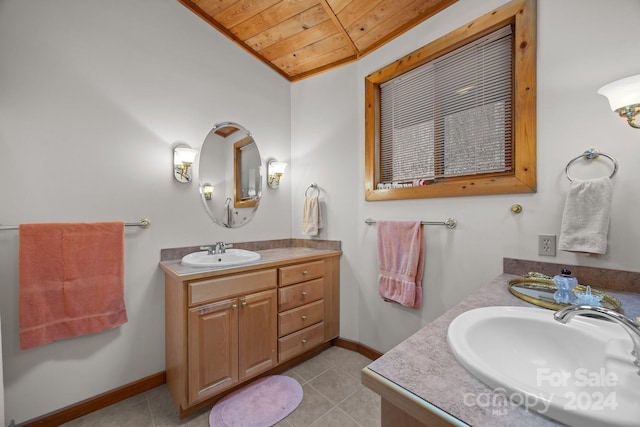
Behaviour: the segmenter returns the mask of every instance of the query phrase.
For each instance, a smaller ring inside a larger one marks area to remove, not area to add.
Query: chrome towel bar
[[[146,218],[142,218],[139,222],[131,223],[126,223],[123,225],[128,226],[135,226],[143,228],[147,228],[151,225],[151,221],[150,220]],[[0,230],[18,230],[20,226],[14,225],[9,225],[5,226],[0,226]]]
[[[444,221],[421,221],[422,226],[423,225],[445,225],[447,228],[452,229],[456,228],[457,224],[457,220],[453,218],[448,218]],[[369,217],[365,219],[365,223],[371,225],[376,223],[376,220],[375,220],[370,217]]]

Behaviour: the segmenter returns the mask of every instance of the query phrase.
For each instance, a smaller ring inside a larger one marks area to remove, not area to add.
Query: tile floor
[[[331,347],[313,358],[283,373],[298,380],[303,387],[304,395],[303,400],[297,409],[276,425],[276,427],[380,427],[380,400],[379,396],[363,386],[360,381],[360,371],[372,361],[357,353],[338,347]],[[167,389],[164,385],[67,423],[64,427],[166,427],[175,426],[208,427],[209,409],[204,409],[181,420],[176,413]]]

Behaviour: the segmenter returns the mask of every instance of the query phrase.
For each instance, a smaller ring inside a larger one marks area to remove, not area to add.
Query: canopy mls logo
[[[518,407],[523,407],[527,410],[533,410],[540,414],[545,414],[548,410],[551,403],[550,399],[546,399],[541,393],[536,395],[518,392],[508,393],[506,389],[499,387],[493,390],[480,393],[465,393],[463,396],[463,402],[465,406],[470,407],[476,406],[482,408],[491,408],[492,415],[497,416],[506,416],[509,412],[509,408]]]
[[[573,373],[568,371],[554,371],[549,368],[537,368],[536,373],[536,385],[541,391],[536,393],[514,392],[508,392],[505,388],[499,387],[482,393],[464,393],[463,398],[463,404],[468,407],[476,406],[481,408],[490,409],[493,416],[505,416],[509,414],[509,409],[515,407],[521,407],[528,411],[532,411],[543,415],[547,413],[552,403],[561,404],[564,411],[608,411],[615,410],[618,405],[615,389],[618,383],[617,375],[602,368],[597,371],[590,371],[585,368],[578,368]]]

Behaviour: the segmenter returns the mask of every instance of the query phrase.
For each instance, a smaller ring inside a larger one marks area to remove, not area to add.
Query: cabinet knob
[[[302,344],[306,344],[307,342],[306,338],[305,340],[304,338],[302,341]]]
[[[246,301],[242,301],[241,305],[242,305],[243,308],[247,306],[247,302]]]
[[[302,291],[301,294],[304,298],[307,294],[307,292],[306,291]]]
[[[301,316],[301,317],[303,321],[307,320],[307,316],[305,315]]]
[[[308,273],[307,269],[306,271],[305,269],[302,273],[303,275],[307,275]]]
[[[232,304],[231,308],[233,309],[237,309],[238,307],[238,305],[236,304]]]

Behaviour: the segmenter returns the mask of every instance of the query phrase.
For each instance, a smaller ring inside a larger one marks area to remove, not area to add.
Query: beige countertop
[[[289,262],[294,263],[318,260],[331,256],[337,256],[343,253],[339,250],[318,248],[300,247],[284,247],[262,250],[256,250],[261,256],[260,260],[249,264],[227,267],[190,267],[184,266],[180,263],[180,259],[160,261],[160,266],[166,273],[182,280],[192,280],[204,277],[211,277],[266,268],[273,266],[281,266],[283,262]]]
[[[447,332],[449,324],[459,314],[472,309],[487,306],[521,306],[536,307],[510,294],[507,281],[520,276],[509,274],[501,274],[490,283],[473,294],[369,365],[362,371],[363,383],[378,392],[393,393],[412,410],[414,415],[427,410],[426,417],[433,417],[433,411],[448,420],[450,425],[491,427],[516,426],[520,427],[533,426],[537,427],[556,426],[561,425],[522,407],[513,405],[473,376],[456,360],[447,343]],[[640,316],[640,294],[606,291],[619,300],[626,315],[630,317]]]

